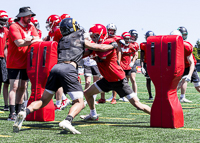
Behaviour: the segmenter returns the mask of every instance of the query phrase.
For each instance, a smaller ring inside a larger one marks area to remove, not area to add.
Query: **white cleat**
[[[180,98],[180,102],[185,103],[190,103],[193,102],[185,98]]]
[[[80,118],[86,120],[86,121],[89,120],[98,121],[99,118],[99,114],[95,115],[96,116],[93,116],[89,114],[90,115],[81,115]]]
[[[15,118],[15,122],[13,126],[13,132],[19,132],[20,128],[21,130],[22,124],[23,122],[26,117],[26,112],[24,111],[20,111],[18,114],[16,120]]]
[[[125,102],[129,102],[129,100],[125,97],[121,98],[118,100]]]
[[[113,99],[113,96],[112,96],[108,99],[105,100],[109,102]]]
[[[59,123],[59,127],[62,129],[65,129],[63,130],[69,131],[74,134],[81,134],[79,131],[74,128],[68,120],[63,120],[63,121]]]
[[[64,110],[67,106],[71,104],[71,99],[70,101],[67,97],[64,101],[63,99],[61,105],[61,110]]]

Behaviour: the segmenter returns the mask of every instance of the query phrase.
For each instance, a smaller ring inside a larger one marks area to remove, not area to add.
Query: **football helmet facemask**
[[[111,23],[106,26],[107,30],[108,36],[113,37],[115,36],[117,29],[116,25],[112,23]]]
[[[8,17],[8,15],[6,11],[2,10],[0,10],[0,28],[2,28],[7,25]]]
[[[131,36],[130,41],[133,42],[137,41],[138,36],[138,32],[135,30],[133,29],[129,31],[129,32]]]
[[[105,26],[101,24],[93,24],[95,25],[91,26],[89,30],[90,36],[95,43],[99,43],[104,41],[107,37],[108,35],[107,34],[107,30]]]
[[[47,18],[46,23],[46,27],[47,31],[51,31],[54,27],[59,26],[60,21],[61,23],[61,18],[57,15],[51,15]]]
[[[187,29],[184,27],[182,26],[177,29],[178,30],[181,32],[183,40],[186,40],[188,35]]]

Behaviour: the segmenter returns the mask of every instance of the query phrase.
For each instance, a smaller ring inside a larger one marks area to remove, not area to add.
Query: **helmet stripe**
[[[72,23],[74,31],[76,31],[75,22],[77,21],[74,19],[72,19]]]

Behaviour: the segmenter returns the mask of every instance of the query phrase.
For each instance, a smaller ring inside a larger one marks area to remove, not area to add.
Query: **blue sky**
[[[9,0],[1,2],[1,9],[7,11],[8,15],[14,18],[18,13],[20,7],[26,6],[30,6],[33,12],[36,13],[36,17],[40,23],[40,28],[43,33],[43,37],[47,35],[48,33],[45,27],[45,23],[47,18],[52,14],[56,14],[61,15],[64,13],[68,14],[75,19],[76,19],[79,24],[87,30],[93,25],[91,24],[100,23],[106,25],[110,23],[115,23],[118,29],[116,34],[120,35],[127,30],[127,32],[131,29],[137,29],[139,36],[137,43],[145,42],[144,35],[147,31],[152,30],[157,35],[166,35],[180,26],[186,27],[188,31],[188,40],[194,46],[196,42],[200,37],[200,19],[199,17],[200,13],[199,9],[200,5],[200,0],[169,0],[165,1],[159,0],[102,0],[98,1],[92,0],[35,0],[32,1],[28,0]]]

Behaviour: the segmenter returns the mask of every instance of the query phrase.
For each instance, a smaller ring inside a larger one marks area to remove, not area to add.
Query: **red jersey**
[[[41,40],[42,36],[42,31],[38,29],[38,31],[37,29],[39,37]]]
[[[54,41],[59,42],[59,40],[63,37],[61,33],[60,28],[56,27],[55,26],[55,30],[54,28],[53,30],[49,32],[48,36],[50,37],[50,41]]]
[[[122,68],[122,67],[118,65],[117,58],[117,50],[115,49],[110,50],[105,52],[99,52],[95,51],[98,56],[101,60],[101,62],[97,62],[97,65],[102,76],[109,82],[114,82],[119,81],[125,78],[126,76],[125,77],[125,73]],[[102,44],[109,44],[115,41],[113,38],[109,38],[105,40]]]
[[[136,49],[135,51],[134,46],[131,42],[129,45],[130,46],[125,46],[121,44],[121,53],[122,53],[120,65],[121,66],[123,70],[129,70],[132,68],[128,65],[131,63],[131,55],[135,55]]]
[[[147,43],[145,42],[141,43],[140,44],[140,49],[144,51],[144,55],[143,60],[145,64],[146,62],[146,55],[147,55],[146,51]]]
[[[183,42],[184,44],[184,54],[185,64],[185,68],[190,67],[190,65],[187,59],[187,58],[191,53],[192,55],[194,60],[194,62],[195,66],[197,62],[193,54],[192,54],[193,48],[193,47],[189,42],[185,41]]]
[[[7,40],[8,36],[8,32],[9,32],[7,28],[3,27],[4,28],[0,28],[0,57],[4,57],[4,50]]]
[[[26,69],[27,67],[27,54],[28,46],[22,47],[17,47],[17,45],[13,42],[16,40],[21,39],[25,39],[26,36],[30,35],[34,36],[38,36],[38,34],[36,29],[33,24],[28,24],[28,26],[26,27],[24,27],[17,22],[11,25],[9,29],[9,38],[8,36],[9,42],[8,49],[7,64],[7,68],[16,69]]]

